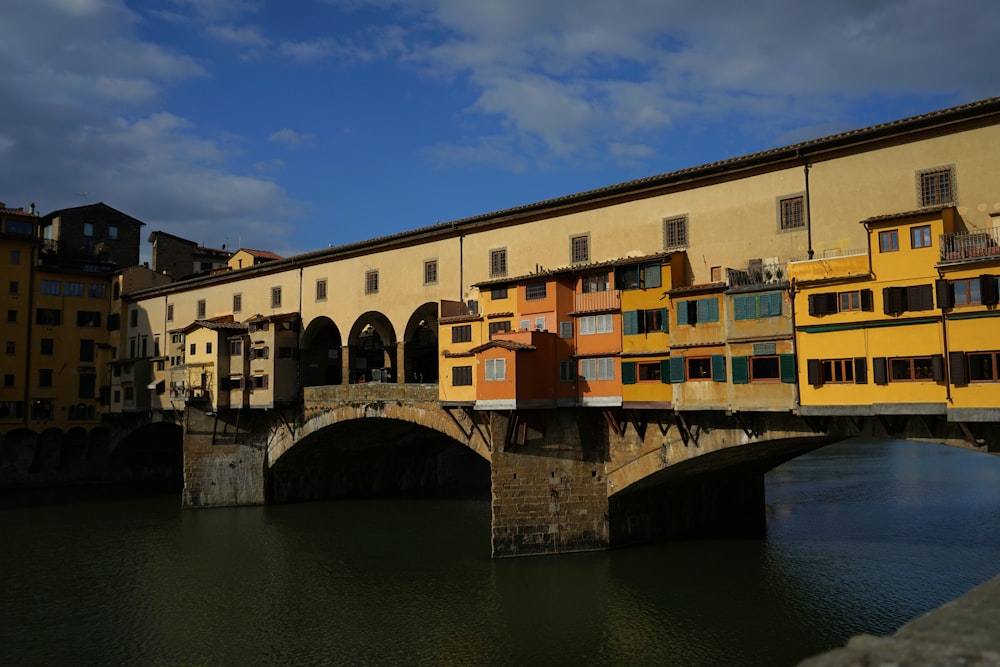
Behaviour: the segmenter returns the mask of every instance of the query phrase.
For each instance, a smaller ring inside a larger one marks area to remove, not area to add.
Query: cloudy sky
[[[101,200],[159,229],[217,247],[225,243],[292,254],[467,217],[931,111],[1000,94],[1000,5],[994,0],[768,0],[387,0],[2,0],[0,15],[0,200],[17,207],[35,202],[42,213]]]

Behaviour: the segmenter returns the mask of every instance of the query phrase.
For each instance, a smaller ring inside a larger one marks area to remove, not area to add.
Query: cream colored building
[[[926,115],[515,208],[274,261],[246,269],[198,278],[133,294],[144,329],[135,335],[162,336],[198,320],[229,316],[237,321],[292,312],[300,313],[304,384],[331,384],[376,379],[437,381],[439,303],[478,299],[473,285],[506,276],[528,275],[541,268],[640,256],[686,249],[685,284],[708,284],[727,269],[741,269],[764,261],[781,266],[794,259],[821,258],[866,249],[869,238],[858,220],[944,204],[954,204],[961,229],[992,227],[991,215],[1000,211],[995,162],[1000,144],[1000,97]]]

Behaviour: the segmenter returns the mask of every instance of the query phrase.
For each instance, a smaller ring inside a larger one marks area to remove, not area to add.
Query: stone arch
[[[39,440],[39,434],[27,428],[18,428],[10,431],[0,438],[0,481],[21,481],[26,477],[32,465]]]
[[[155,422],[141,426],[119,440],[107,457],[107,477],[114,481],[171,481],[179,483],[182,478],[183,456],[183,430],[180,425],[169,422]]]
[[[405,422],[430,429],[450,438],[467,447],[487,461],[491,460],[490,446],[483,438],[485,431],[478,428],[464,415],[452,417],[435,403],[423,403],[372,402],[341,405],[332,409],[318,411],[309,417],[293,434],[285,429],[280,430],[268,448],[268,465],[272,466],[288,451],[300,442],[327,428],[350,421],[364,419],[387,419]]]
[[[445,413],[430,404],[417,405],[379,402],[344,406],[316,413],[291,436],[285,428],[270,444],[267,455],[267,502],[282,502],[355,497],[489,497],[490,457],[485,442],[474,440]]]
[[[341,358],[343,343],[339,328],[329,317],[320,316],[313,319],[305,329],[302,335],[300,344],[301,352],[301,374],[303,386],[343,385],[343,366]]]
[[[391,321],[383,314],[377,311],[368,311],[359,317],[352,328],[348,338],[349,383],[366,382],[375,380],[396,381],[398,374],[397,336]]]
[[[39,437],[31,466],[31,474],[51,473],[55,471],[61,456],[62,449],[65,439],[65,433],[59,428],[50,428],[42,432]]]
[[[428,302],[416,309],[410,317],[404,332],[404,364],[402,369],[405,374],[405,382],[419,382],[436,383],[438,379],[438,303]]]

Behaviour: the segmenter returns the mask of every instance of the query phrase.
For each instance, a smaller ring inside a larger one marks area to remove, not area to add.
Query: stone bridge
[[[572,408],[540,410],[484,411],[437,401],[437,385],[371,383],[305,388],[302,405],[268,411],[223,411],[213,415],[191,400],[185,413],[183,506],[190,507],[226,506],[351,497],[478,495],[492,499],[492,552],[495,557],[591,550],[678,537],[705,536],[761,536],[765,528],[764,474],[781,463],[837,440],[857,435],[918,439],[983,451],[999,451],[996,424],[975,424],[976,432],[933,417],[803,417],[790,413],[740,413]]]

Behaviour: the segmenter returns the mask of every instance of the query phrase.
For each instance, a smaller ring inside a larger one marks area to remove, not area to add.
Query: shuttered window
[[[670,357],[668,360],[668,365],[669,369],[668,376],[670,383],[680,383],[684,382],[686,378],[685,371],[685,359],[682,357]]]
[[[622,362],[622,383],[627,385],[636,383],[636,362]]]

